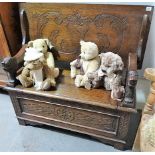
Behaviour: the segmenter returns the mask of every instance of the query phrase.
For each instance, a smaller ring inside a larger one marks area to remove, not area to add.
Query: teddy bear
[[[49,90],[49,89],[51,86],[50,80],[49,78],[45,78],[44,70],[43,70],[45,62],[44,55],[35,49],[33,48],[26,48],[26,51],[24,57],[24,67],[21,73],[17,78],[23,86],[24,87],[30,87],[34,85],[35,89],[38,90]]]
[[[75,78],[75,85],[78,87],[82,87],[82,86],[86,87],[86,84],[88,79],[87,74],[95,71],[99,68],[100,64],[100,57],[98,55],[99,53],[98,48],[96,44],[92,42],[86,42],[82,40],[80,41],[81,49],[81,53],[78,58],[73,61],[70,63],[71,69],[71,78]]]
[[[110,52],[105,52],[107,53],[102,53],[99,55],[101,59],[101,64],[98,70],[94,72],[88,74],[88,78],[87,85],[89,85],[90,86],[85,88],[96,88],[103,87],[107,90],[111,90],[111,98],[115,100],[121,101],[123,99],[125,91],[124,88],[124,86],[122,86],[122,73],[124,66],[124,64],[120,56],[117,54]]]
[[[50,79],[51,84],[54,88],[56,84],[55,77],[56,79],[59,75],[59,68],[55,68],[55,64],[53,54],[50,52],[48,52],[48,48],[51,49],[54,47],[48,39],[35,39],[37,40],[29,41],[28,43],[28,47],[31,47],[35,49],[41,53],[43,53],[45,61],[44,67],[44,71],[46,78]]]
[[[25,88],[33,86],[33,80],[31,75],[30,77],[30,74],[31,64],[26,64],[28,65],[25,65],[20,75],[17,76],[16,79],[19,80],[23,87],[25,87]]]

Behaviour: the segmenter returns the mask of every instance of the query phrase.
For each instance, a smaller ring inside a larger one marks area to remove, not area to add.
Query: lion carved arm
[[[134,108],[135,106],[135,96],[136,86],[138,78],[137,67],[137,54],[135,53],[129,53],[128,62],[128,68],[126,80],[125,96],[125,97],[124,101],[123,106]]]
[[[28,45],[23,45],[23,46],[16,55],[12,57],[8,57],[4,58],[2,62],[1,61],[3,69],[7,74],[8,78],[8,82],[7,85],[11,87],[14,87],[15,86],[16,78],[17,70],[21,68],[23,64],[24,60],[23,59],[25,51],[25,49],[27,46]]]

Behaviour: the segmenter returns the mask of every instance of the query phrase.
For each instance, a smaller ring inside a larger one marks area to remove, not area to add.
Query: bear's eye
[[[42,47],[44,48],[46,46],[43,45]]]

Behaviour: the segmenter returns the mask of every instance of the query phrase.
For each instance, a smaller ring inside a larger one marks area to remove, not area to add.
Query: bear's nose
[[[102,69],[102,72],[105,73],[106,73],[106,70]]]

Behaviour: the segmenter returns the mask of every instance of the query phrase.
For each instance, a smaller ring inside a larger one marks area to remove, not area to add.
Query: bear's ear
[[[86,42],[84,40],[80,40],[80,44],[81,46]]]
[[[98,55],[101,59],[104,55],[104,53],[101,53]]]
[[[119,71],[123,70],[124,66],[124,64],[122,60],[118,60],[120,61],[116,61],[117,66],[117,70],[121,70]]]
[[[29,41],[28,43],[28,47],[33,47],[33,41]]]
[[[26,61],[24,62],[24,66],[25,66],[30,62]]]
[[[44,40],[49,48],[50,49],[52,49],[54,47],[49,40],[50,39],[44,39]]]

